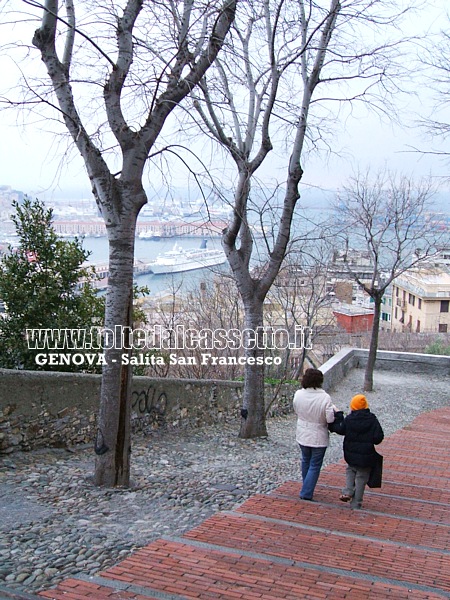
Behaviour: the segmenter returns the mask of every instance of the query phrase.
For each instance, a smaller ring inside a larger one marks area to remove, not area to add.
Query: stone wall
[[[375,367],[377,369],[414,373],[429,373],[446,375],[450,375],[450,356],[417,353],[390,351],[378,351]],[[358,349],[354,349],[354,355],[357,360],[359,367],[363,368],[367,365],[368,350]]]
[[[324,375],[324,379],[323,388],[328,392],[334,388],[334,386],[342,380],[352,368],[357,368],[359,365],[359,360],[356,349],[350,348],[344,348],[326,362],[320,368]]]
[[[15,449],[28,450],[43,447],[69,447],[79,444],[91,443],[95,435],[97,410],[101,379],[99,375],[47,372],[0,370],[0,453],[8,453]],[[240,411],[243,383],[237,382],[202,380],[160,379],[134,376],[132,394],[132,426],[134,432],[140,431],[147,432],[160,427],[195,427],[237,417]],[[294,389],[286,385],[266,387],[266,406],[270,415],[283,414],[291,410]]]
[[[411,373],[430,373],[446,376],[450,375],[450,356],[446,356],[425,354],[390,351],[378,351],[375,366],[375,370],[386,370]],[[353,348],[344,348],[324,364],[320,368],[324,374],[324,389],[328,391],[333,389],[334,386],[346,376],[350,369],[355,368],[365,368],[368,357],[368,350]]]

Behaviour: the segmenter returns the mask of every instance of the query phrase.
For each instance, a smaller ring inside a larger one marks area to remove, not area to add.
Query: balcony
[[[406,311],[407,309],[407,301],[400,298],[396,298],[396,306],[400,307],[402,311]]]

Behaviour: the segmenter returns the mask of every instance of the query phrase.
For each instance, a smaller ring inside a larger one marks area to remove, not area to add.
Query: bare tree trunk
[[[241,412],[242,418],[239,437],[247,439],[257,437],[267,436],[267,431],[265,419],[264,384],[264,363],[257,364],[258,359],[264,359],[264,352],[260,338],[263,326],[263,301],[257,298],[253,298],[251,302],[245,304],[245,328],[250,330],[254,334],[255,348],[246,348],[245,352],[246,362],[244,372],[244,386],[242,410]]]
[[[108,228],[109,244],[109,276],[105,318],[105,330],[114,332],[113,336],[105,336],[105,356],[106,364],[103,371],[96,443],[95,448],[96,455],[95,484],[101,486],[128,486],[130,471],[130,427],[131,365],[122,365],[122,355],[130,353],[130,335],[132,327],[134,242],[136,218],[128,214],[119,227]]]
[[[379,329],[381,310],[382,297],[375,296],[374,300],[375,300],[374,314],[368,358],[364,378],[364,391],[373,391],[373,375],[377,353],[378,345]]]

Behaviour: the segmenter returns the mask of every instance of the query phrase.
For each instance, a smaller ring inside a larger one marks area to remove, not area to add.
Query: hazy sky
[[[431,175],[441,182],[450,172],[450,164],[437,156],[410,152],[411,148],[450,150],[450,143],[428,140],[422,131],[413,125],[419,114],[432,115],[433,105],[432,97],[425,84],[417,90],[417,97],[401,98],[404,122],[402,126],[358,110],[344,124],[340,124],[332,144],[335,154],[310,157],[304,164],[303,183],[327,189],[336,189],[343,185],[351,174],[359,168],[364,170],[370,165],[373,170],[384,166],[410,175],[423,176]],[[45,133],[47,124],[26,113],[0,112],[0,183],[48,199],[59,196],[90,196],[89,182],[80,158],[76,155],[71,163],[58,170],[64,145],[60,145],[52,135]],[[426,4],[425,12],[418,13],[411,20],[409,33],[423,32],[425,26],[437,31],[449,23],[446,14],[446,0],[437,0]],[[0,85],[0,96],[4,96],[6,88],[17,76],[18,72],[7,52],[0,55],[0,71],[2,78]],[[12,39],[30,35],[34,28],[32,24],[29,28],[11,30]],[[10,0],[20,6],[19,0]],[[446,111],[450,123],[450,110]],[[450,184],[445,184],[445,189],[450,188]]]

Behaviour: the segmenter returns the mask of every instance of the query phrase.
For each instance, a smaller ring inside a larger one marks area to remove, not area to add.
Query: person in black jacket
[[[366,397],[361,393],[352,398],[350,405],[351,413],[343,419],[337,419],[330,427],[331,431],[345,436],[343,444],[344,458],[347,463],[346,472],[346,485],[339,499],[344,502],[350,502],[350,506],[357,509],[361,509],[365,486],[369,478],[370,472],[376,461],[376,452],[374,446],[380,444],[384,437],[384,432],[377,418],[370,410]]]

